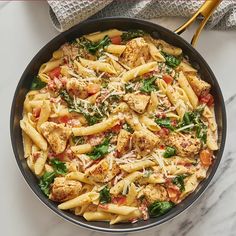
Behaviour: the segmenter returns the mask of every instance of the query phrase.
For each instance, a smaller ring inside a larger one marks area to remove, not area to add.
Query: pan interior
[[[101,231],[114,232],[125,232],[136,231],[158,225],[174,217],[190,206],[205,190],[213,176],[220,162],[224,148],[226,133],[226,121],[225,106],[219,85],[213,73],[205,61],[193,47],[179,36],[172,32],[158,25],[140,20],[128,18],[104,18],[84,22],[57,36],[41,49],[35,57],[31,61],[25,70],[21,78],[17,87],[12,105],[11,116],[11,139],[14,152],[18,165],[24,177],[31,188],[38,197],[43,202],[57,214],[70,221],[81,226]],[[208,173],[207,178],[200,183],[195,191],[165,215],[157,218],[152,218],[146,221],[140,221],[134,224],[128,223],[122,223],[110,226],[107,222],[88,222],[82,217],[76,216],[69,212],[64,212],[57,209],[57,204],[47,199],[38,187],[38,180],[29,169],[24,158],[21,131],[19,126],[19,122],[22,117],[23,102],[26,94],[30,87],[32,77],[37,74],[40,66],[51,58],[52,53],[64,43],[72,40],[83,35],[101,30],[105,30],[115,28],[123,30],[134,29],[141,29],[152,35],[152,37],[162,39],[175,46],[182,48],[184,54],[188,56],[192,65],[198,70],[202,79],[208,82],[212,85],[212,94],[215,100],[215,110],[219,136],[219,144],[220,148],[215,154],[216,158]]]

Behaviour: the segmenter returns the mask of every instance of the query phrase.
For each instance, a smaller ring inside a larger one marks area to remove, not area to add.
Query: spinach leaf
[[[100,122],[103,118],[100,114],[91,115],[87,113],[82,113],[84,116],[89,125],[93,125]]]
[[[126,93],[130,93],[134,92],[134,84],[129,82],[125,84],[125,91]]]
[[[61,90],[60,93],[60,95],[62,98],[68,105],[71,109],[74,108],[73,100],[72,96],[71,98],[70,96],[66,90]]]
[[[109,37],[106,35],[101,41],[97,42],[92,42],[89,40],[85,38],[82,38],[80,42],[81,45],[87,49],[87,51],[91,53],[91,54],[95,54],[99,49],[103,48],[108,45],[109,45],[111,41]]]
[[[85,143],[85,140],[83,136],[72,136],[72,140],[75,145],[80,145]]]
[[[100,203],[103,204],[111,202],[111,196],[109,190],[109,189],[106,185],[99,193],[99,195]]]
[[[166,158],[172,157],[172,156],[176,155],[176,149],[173,147],[167,146],[165,152],[163,153],[163,157]]]
[[[47,196],[49,196],[50,190],[50,186],[53,182],[56,176],[61,175],[65,175],[67,172],[67,168],[64,162],[62,162],[57,159],[52,159],[50,162],[54,170],[53,172],[45,172],[43,176],[40,178],[39,182],[39,186],[43,193]]]
[[[56,175],[55,176],[55,172],[45,172],[43,176],[41,177],[39,182],[39,186],[43,193],[47,196],[49,196],[50,190],[50,186],[53,182]]]
[[[167,66],[169,66],[173,68],[176,68],[181,62],[181,60],[179,58],[175,57],[172,55],[162,52],[162,53],[165,58],[166,62],[165,62]]]
[[[142,82],[142,85],[140,89],[141,92],[150,94],[153,90],[154,91],[158,90],[158,88],[156,84],[155,83],[155,82],[157,78],[156,77],[152,77],[148,79],[144,79]]]
[[[44,82],[37,76],[35,76],[32,82],[31,87],[30,89],[33,90],[39,90],[43,88],[48,84]]]
[[[96,160],[101,158],[105,155],[109,153],[108,151],[109,147],[109,145],[111,137],[108,137],[104,139],[104,141],[100,144],[95,146],[93,150],[91,150],[93,151],[87,154],[92,160]]]
[[[87,104],[87,110],[84,109],[82,102],[74,102],[73,98],[71,97],[70,96],[66,90],[61,90],[60,93],[60,95],[62,98],[67,104],[69,108],[69,112],[74,112],[82,114],[85,118],[89,125],[91,125],[95,124],[99,122],[103,119],[104,116],[99,113],[93,105]]]
[[[151,204],[148,208],[149,214],[152,217],[157,217],[162,215],[168,212],[174,205],[174,203],[166,201],[155,201],[155,202]]]
[[[171,123],[171,120],[169,118],[163,119],[156,118],[155,121],[158,125],[162,127],[167,128],[173,131],[174,129],[174,128]]]
[[[131,126],[127,123],[124,123],[124,124],[122,128],[131,133],[135,132],[134,131]]]
[[[185,177],[186,179],[187,175],[179,175],[175,177],[172,181],[172,183],[179,187],[179,188],[182,193],[185,189],[184,180]]]
[[[195,130],[196,132],[196,136],[204,143],[206,143],[207,135],[207,128],[205,124],[201,121],[201,115],[203,111],[203,107],[200,107],[195,110],[196,111],[190,112],[186,112],[183,117],[182,121],[178,124],[178,128],[181,128],[192,124],[192,127],[190,128],[184,129],[185,133],[186,131],[188,132],[192,130]]]
[[[61,160],[56,159],[52,159],[51,161],[50,159],[50,164],[51,164],[53,168],[55,173],[58,175],[65,175],[67,172],[67,168],[64,162],[59,161]]]
[[[122,41],[127,41],[132,39],[135,38],[143,36],[145,33],[143,30],[132,30],[125,32],[121,35]]]

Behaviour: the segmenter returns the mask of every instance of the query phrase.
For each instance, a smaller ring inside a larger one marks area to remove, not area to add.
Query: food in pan
[[[25,158],[29,167],[39,180],[39,186],[44,194],[52,201],[58,202],[58,208],[62,210],[71,210],[74,214],[83,216],[87,221],[108,221],[112,224],[123,222],[133,222],[163,215],[193,192],[201,181],[206,177],[207,171],[214,159],[214,151],[218,149],[217,138],[217,127],[214,111],[214,99],[210,92],[211,86],[200,78],[198,71],[193,67],[181,49],[171,45],[161,39],[156,39],[141,30],[120,31],[113,29],[107,31],[86,35],[64,44],[53,54],[51,60],[41,66],[37,76],[32,79],[31,90],[27,93],[24,103],[23,117],[20,123],[22,131]]]

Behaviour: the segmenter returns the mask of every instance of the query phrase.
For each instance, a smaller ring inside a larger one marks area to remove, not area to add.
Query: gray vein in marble
[[[232,103],[236,97],[236,94],[233,95],[226,100],[225,103],[227,107],[230,103]]]

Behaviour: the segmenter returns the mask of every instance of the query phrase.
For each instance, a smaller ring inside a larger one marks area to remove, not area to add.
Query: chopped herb
[[[127,123],[124,123],[124,124],[122,128],[131,133],[135,132],[134,131],[131,126]]]
[[[135,38],[143,36],[145,33],[143,30],[132,30],[125,32],[121,35],[122,41],[127,41],[132,39]]]
[[[155,83],[156,79],[158,78],[156,77],[152,77],[148,79],[144,79],[142,82],[142,85],[140,89],[140,91],[144,93],[148,93],[148,94],[152,92],[153,91],[159,90],[158,89],[158,88],[156,84]]]
[[[93,152],[91,152],[87,154],[92,160],[96,160],[101,158],[110,152],[107,150],[109,149],[109,145],[111,137],[106,137],[102,143],[98,145],[96,145],[92,151]]]
[[[162,215],[168,212],[174,205],[174,203],[166,201],[155,201],[155,202],[151,204],[148,208],[149,214],[152,217],[157,217]]]
[[[85,140],[83,136],[72,136],[72,140],[75,145],[80,145],[85,143]]]
[[[50,186],[53,182],[55,177],[55,172],[45,172],[43,176],[40,179],[39,186],[43,193],[47,196],[49,196],[50,190]]]
[[[165,62],[167,66],[169,66],[173,68],[176,68],[181,62],[181,60],[179,58],[175,57],[172,55],[162,52],[162,53],[165,58],[166,62]]]
[[[109,189],[106,185],[99,193],[99,195],[100,203],[103,204],[111,202],[111,196],[109,190]]]
[[[158,125],[162,127],[167,128],[173,131],[174,129],[174,128],[171,123],[171,120],[168,118],[164,119],[160,119],[159,118],[155,119],[155,121]]]
[[[167,146],[165,152],[163,153],[163,157],[166,158],[172,157],[172,156],[176,155],[176,149],[173,147]]]
[[[80,44],[87,49],[87,51],[91,53],[91,54],[95,54],[99,49],[103,49],[105,46],[109,45],[111,41],[109,37],[107,35],[100,41],[95,43],[85,38],[81,38],[80,40]]]
[[[52,159],[50,162],[50,164],[51,164],[53,168],[55,173],[58,175],[65,175],[67,172],[67,168],[64,162],[59,161],[61,160],[56,159]]]
[[[182,193],[185,189],[184,180],[185,177],[186,179],[187,175],[179,175],[175,177],[172,181],[172,183],[176,185],[180,190]]]
[[[43,88],[48,84],[44,82],[37,76],[35,76],[32,82],[31,87],[30,89],[33,90],[39,90]]]

